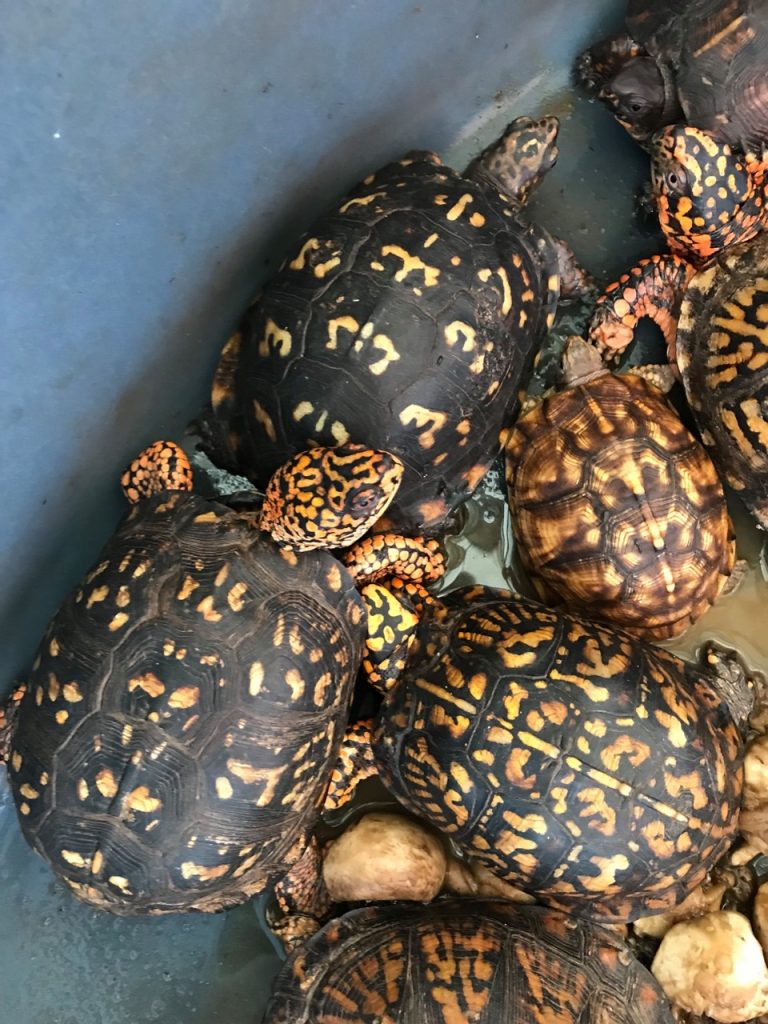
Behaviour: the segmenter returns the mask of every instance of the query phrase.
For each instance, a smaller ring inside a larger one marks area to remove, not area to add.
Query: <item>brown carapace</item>
[[[657,982],[615,934],[583,920],[576,920],[552,910],[493,901],[449,900],[426,906],[398,905],[359,909],[331,922],[285,963],[276,980],[263,1024],[483,1024],[673,1024],[672,1009]]]
[[[134,461],[122,480],[134,504],[93,567],[49,623],[9,730],[9,778],[25,837],[80,898],[119,914],[218,909],[244,901],[290,869],[308,847],[342,741],[370,617],[351,572],[322,546],[350,545],[383,512],[396,490],[403,470],[398,458],[356,445],[299,454],[268,489],[263,512],[257,519],[190,492],[191,474],[185,454],[170,441],[152,445]],[[410,565],[406,543],[382,533],[377,541],[382,560],[391,546]],[[388,649],[407,642],[389,622]],[[365,565],[376,567],[375,552],[366,546]],[[413,631],[416,617],[410,613],[401,627]]]
[[[511,519],[519,557],[541,598],[624,628],[642,638],[663,639],[679,635],[708,610],[729,579],[735,562],[735,543],[722,484],[705,448],[693,437],[660,391],[638,375],[607,373],[594,349],[580,338],[569,340],[566,356],[578,345],[596,364],[596,372],[567,382],[563,390],[547,397],[517,421],[506,442],[506,475]]]

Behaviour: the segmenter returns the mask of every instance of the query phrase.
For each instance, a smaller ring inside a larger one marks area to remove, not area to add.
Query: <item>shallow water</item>
[[[82,906],[29,851],[22,839],[3,776],[0,791],[0,962],[13,965],[13,984],[0,990],[0,1021],[24,1024],[139,1024],[146,1021],[199,1021],[203,1024],[251,1024],[259,1019],[267,998],[264,978],[272,975],[280,962],[260,924],[261,907],[250,904],[216,916],[184,915],[161,918],[120,919]],[[504,97],[476,117],[446,159],[458,167],[500,132],[507,120],[522,113],[556,112],[562,117],[561,157],[531,204],[530,213],[557,234],[567,238],[586,267],[603,283],[637,258],[657,249],[658,236],[635,223],[633,195],[645,176],[645,158],[601,109],[576,96],[560,82],[554,91],[539,81],[523,95]],[[512,550],[501,475],[492,472],[466,510],[463,532],[447,540],[450,559],[446,588],[477,580],[497,587],[520,583],[509,568]],[[768,672],[768,631],[764,627],[768,585],[758,567],[760,543],[757,533],[737,507],[740,552],[751,561],[751,572],[735,595],[720,601],[675,649],[688,655],[708,636],[741,649],[753,667]],[[578,319],[561,324],[561,335],[580,326]]]

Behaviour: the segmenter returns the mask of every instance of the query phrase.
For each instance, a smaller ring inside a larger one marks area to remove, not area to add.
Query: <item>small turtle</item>
[[[544,1024],[673,1024],[672,1010],[658,983],[618,937],[601,927],[544,908],[514,905],[503,901],[452,900],[421,907],[396,905],[355,910],[330,923],[284,964],[276,979],[263,1024],[443,1024]]]
[[[374,722],[357,727],[358,762],[346,779],[335,778],[334,806],[341,806],[361,778],[376,773],[399,803],[449,837],[466,856],[545,903],[607,921],[626,921],[668,910],[699,885],[736,836],[743,778],[744,724],[754,699],[754,687],[735,658],[709,646],[702,669],[616,629],[561,612],[507,592],[475,586],[433,601],[424,611],[403,675],[387,694]]]
[[[659,326],[665,338],[669,362],[680,375],[703,440],[708,447],[723,478],[739,493],[762,527],[768,526],[768,392],[764,365],[768,359],[768,343],[764,336],[768,271],[768,246],[762,233],[766,211],[762,167],[752,171],[728,150],[692,129],[676,129],[659,140],[654,168],[654,187],[660,200],[661,222],[673,252],[644,260],[608,288],[599,301],[590,326],[589,338],[607,357],[618,357],[629,345],[640,318],[649,317]]]
[[[471,494],[499,451],[500,428],[512,422],[518,405],[518,389],[532,365],[539,340],[552,323],[558,295],[577,295],[590,289],[566,246],[519,217],[530,192],[556,160],[557,118],[513,120],[504,135],[459,175],[431,152],[415,152],[369,176],[302,238],[296,253],[267,284],[224,349],[213,384],[209,443],[214,460],[246,474],[259,485],[294,452],[315,444],[331,445],[350,440],[395,453],[405,464],[404,480],[395,501],[377,527],[420,533],[436,533],[449,514]]]
[[[688,431],[658,388],[635,372],[619,375],[608,372],[596,348],[577,336],[566,344],[564,364],[565,389],[545,398],[517,421],[506,442],[506,473],[512,525],[520,558],[542,599],[565,601],[569,608],[622,627],[641,637],[660,640],[681,634],[707,610],[729,581],[735,562],[734,536],[720,479],[704,448]]]
[[[656,130],[682,120],[715,133],[719,139],[746,150],[768,142],[768,70],[765,55],[768,39],[768,6],[760,0],[640,0],[629,0],[624,32],[608,38],[584,52],[577,61],[576,74],[585,86],[610,108],[621,125],[641,144],[647,143]]]
[[[9,747],[9,778],[25,838],[81,899],[119,914],[217,909],[243,901],[294,865],[301,884],[301,855],[315,856],[310,838],[342,740],[366,631],[366,606],[351,572],[326,549],[355,543],[392,499],[403,473],[398,458],[359,446],[312,450],[296,456],[270,479],[260,515],[242,514],[191,493],[191,471],[185,453],[171,442],[159,442],[142,452],[123,477],[123,489],[134,506],[102,552],[99,560],[53,618],[42,641],[20,702],[14,694],[0,747]],[[401,557],[410,576],[417,542],[379,535],[379,554],[394,572]],[[419,555],[431,560],[427,577],[439,558],[428,544]],[[365,546],[368,567],[374,563],[370,544]],[[375,598],[377,584],[365,589]]]

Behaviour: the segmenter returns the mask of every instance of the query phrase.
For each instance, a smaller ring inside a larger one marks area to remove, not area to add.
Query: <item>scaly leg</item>
[[[609,286],[598,301],[589,329],[589,339],[604,354],[611,358],[617,357],[629,346],[639,319],[647,316],[658,325],[664,335],[670,364],[675,365],[677,320],[683,295],[695,268],[679,257],[672,255],[658,255],[640,261],[638,265]]]
[[[161,493],[166,490],[191,491],[193,484],[191,466],[185,452],[174,442],[158,441],[144,449],[131,463],[121,477],[121,486],[128,501],[134,504],[146,497]]]
[[[268,914],[268,921],[270,928],[288,953],[304,943],[308,938],[322,927],[331,907],[331,900],[322,877],[322,855],[317,839],[313,836],[299,859],[274,888],[274,896],[282,915],[274,919]]]
[[[7,763],[10,756],[14,723],[19,709],[20,703],[26,692],[26,684],[20,684],[11,694],[3,705],[0,705],[0,764]]]

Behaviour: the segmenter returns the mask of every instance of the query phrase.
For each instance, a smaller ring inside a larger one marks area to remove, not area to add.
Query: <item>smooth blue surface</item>
[[[98,551],[122,510],[116,479],[126,460],[155,436],[176,434],[205,400],[218,351],[261,278],[311,217],[362,174],[412,146],[448,149],[502,101],[512,115],[526,111],[526,92],[561,86],[574,53],[598,34],[601,14],[620,14],[609,0],[551,0],[534,8],[521,0],[289,0],[131,1],[72,0],[18,5],[6,0],[0,5],[2,132],[0,219],[0,308],[3,312],[0,376],[0,460],[4,508],[0,522],[0,693],[27,667],[46,621]]]

